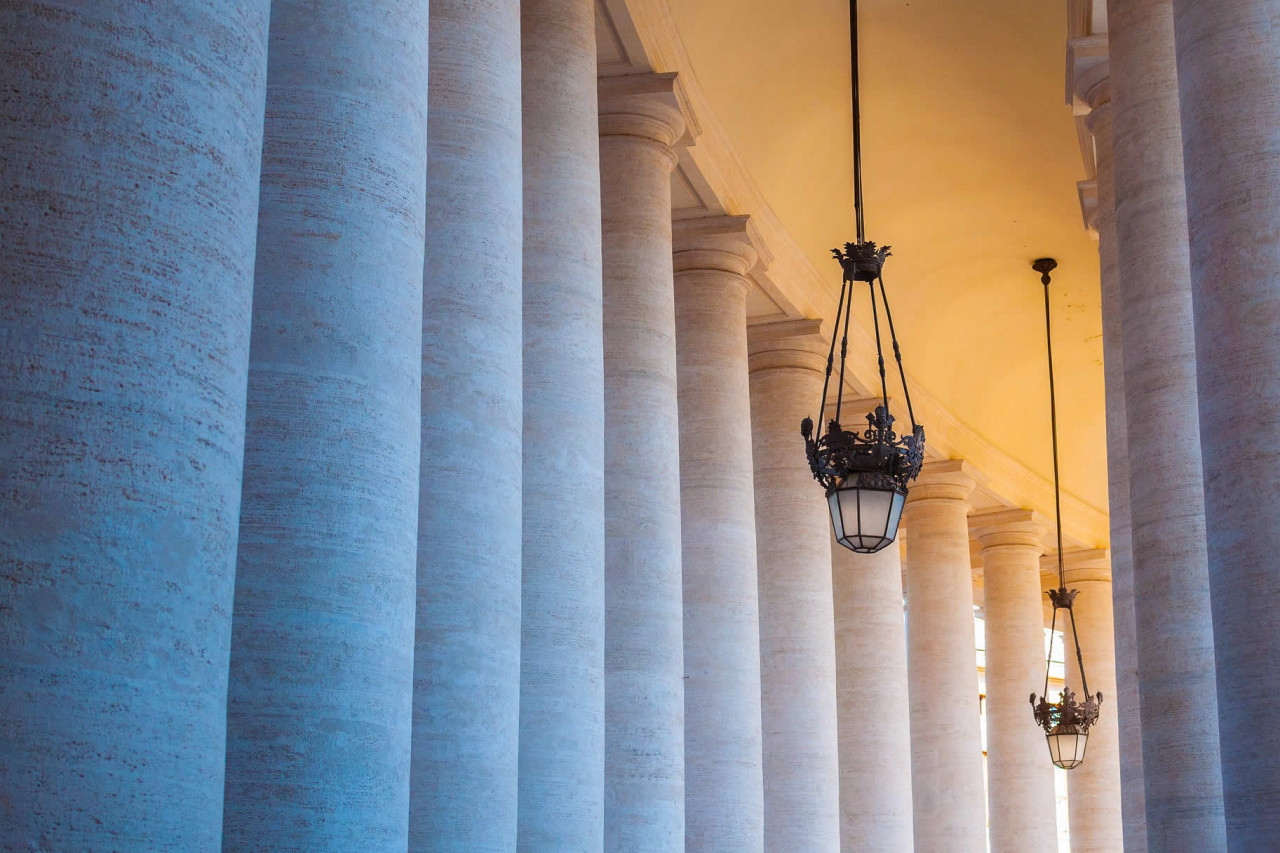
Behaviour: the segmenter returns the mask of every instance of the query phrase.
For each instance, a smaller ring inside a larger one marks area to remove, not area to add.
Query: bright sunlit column
[[[759,589],[765,820],[765,850],[834,853],[840,846],[838,743],[830,517],[822,489],[813,481],[800,435],[800,422],[820,405],[829,342],[820,333],[820,322],[805,320],[754,326],[750,332],[751,424],[754,466]]]
[[[912,781],[915,843],[918,850],[978,853],[986,849],[985,810],[968,522],[969,496],[975,485],[967,465],[959,459],[927,464],[919,479],[911,486],[905,511],[906,549],[907,644],[912,750]]]
[[[993,853],[1054,849],[1057,834],[1053,768],[1042,728],[1035,724],[1027,696],[1032,692],[1043,693],[1046,662],[1040,567],[1046,521],[1029,510],[1016,509],[986,514],[973,519],[974,531],[981,545],[985,626],[986,726],[990,845]]]
[[[1103,698],[1098,722],[1090,728],[1084,763],[1067,773],[1072,853],[1104,853],[1122,848],[1120,764],[1119,757],[1120,718],[1116,706],[1115,635],[1113,629],[1113,590],[1108,555],[1105,550],[1066,552],[1065,571],[1067,589],[1078,591],[1073,608],[1090,693],[1102,692]],[[1061,611],[1058,626],[1063,632],[1067,684],[1081,684],[1075,642],[1068,625],[1061,625]],[[1051,567],[1045,559],[1044,571],[1056,571],[1056,559]]]
[[[835,615],[840,773],[841,843],[842,852],[873,851],[880,853],[911,853],[913,846],[910,716],[908,688],[900,542],[896,542],[872,555],[858,554],[832,540],[831,551]]]

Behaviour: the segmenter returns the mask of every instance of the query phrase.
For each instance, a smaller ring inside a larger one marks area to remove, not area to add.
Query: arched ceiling
[[[1096,244],[1083,228],[1075,183],[1085,177],[1071,112],[1064,102],[1066,15],[1059,0],[862,0],[860,7],[864,165],[868,237],[895,247],[886,274],[908,371],[972,430],[1042,477],[1052,477],[1041,289],[1028,264],[1035,256],[1054,255],[1061,264],[1052,287],[1064,490],[1101,510],[1107,508],[1101,327]],[[846,0],[668,0],[670,11],[698,81],[733,145],[775,212],[811,261],[838,289],[838,270],[828,250],[853,238],[848,13]]]

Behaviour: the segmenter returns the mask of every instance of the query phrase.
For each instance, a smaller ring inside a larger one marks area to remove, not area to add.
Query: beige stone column
[[[1152,849],[1220,850],[1224,844],[1212,622],[1209,600],[1196,368],[1186,210],[1171,0],[1111,0],[1109,7],[1116,226],[1121,290],[1133,567],[1135,602],[1148,838]]]
[[[687,124],[674,74],[647,74],[601,80],[599,88],[603,264],[606,573],[605,584],[605,851],[678,850],[684,846],[684,721],[679,442],[670,195],[670,175],[676,161],[673,148],[685,135]]]
[[[977,853],[986,849],[985,812],[968,526],[969,496],[975,484],[963,460],[929,463],[917,481],[911,486],[905,511],[906,553],[907,642],[912,752],[912,779],[915,845],[918,850],[939,853]]]
[[[601,849],[604,799],[604,432],[600,181],[594,2],[590,0],[525,0],[521,4],[523,127],[523,395],[521,672],[517,849],[525,853]]]
[[[763,847],[763,787],[761,743],[759,626],[754,498],[750,417],[746,316],[747,274],[760,258],[759,241],[747,216],[722,217],[676,222],[674,238],[683,565],[685,683],[686,851],[761,851]]]
[[[1040,557],[1047,528],[1045,520],[1031,511],[1017,509],[984,514],[973,518],[973,529],[980,543],[984,582],[987,767],[990,849],[996,853],[1055,849],[1057,832],[1053,769],[1042,730],[1035,725],[1027,698],[1032,691],[1042,693],[1045,673],[1043,596],[1040,581]]]
[[[749,332],[752,446],[754,467],[759,588],[765,823],[765,850],[831,853],[840,846],[839,786],[835,651],[829,517],[822,488],[811,478],[799,427],[803,417],[817,415],[829,342],[819,334],[820,322],[805,320],[753,327]]]
[[[1123,838],[1121,811],[1120,748],[1120,721],[1114,701],[1117,695],[1112,581],[1107,550],[1067,552],[1065,556],[1066,588],[1078,591],[1073,608],[1090,693],[1102,692],[1104,698],[1098,722],[1090,729],[1085,762],[1067,774],[1070,834],[1072,853],[1106,853],[1126,848]],[[1081,682],[1075,642],[1069,623],[1063,626],[1060,612],[1058,628],[1063,630],[1067,682],[1075,689]],[[1056,559],[1046,558],[1044,568],[1057,573]]]
[[[842,852],[873,851],[880,853],[912,853],[913,845],[910,717],[900,548],[897,542],[872,555],[856,554],[833,540],[831,549],[835,613],[839,746],[841,848]]]
[[[1092,108],[1087,121],[1094,140],[1097,178],[1097,225],[1099,244],[1105,381],[1111,564],[1116,688],[1113,695],[1103,694],[1119,727],[1119,765],[1124,849],[1143,850],[1147,848],[1134,596],[1132,533],[1129,500],[1129,462],[1124,390],[1124,363],[1119,263],[1115,217],[1115,194],[1112,143],[1113,114],[1108,63],[1105,74],[1084,95]],[[1099,811],[1093,809],[1086,828],[1073,825],[1072,846],[1079,840],[1082,850],[1114,851],[1119,845],[1112,822]],[[1106,787],[1099,779],[1099,790]]]
[[[1280,617],[1271,596],[1280,557],[1280,301],[1280,31],[1277,4],[1269,0],[1221,0],[1215,3],[1175,1],[1174,5],[1191,246],[1192,289],[1197,342],[1209,571],[1217,671],[1227,838],[1230,850],[1272,850],[1280,837],[1280,708],[1275,701],[1280,682]]]

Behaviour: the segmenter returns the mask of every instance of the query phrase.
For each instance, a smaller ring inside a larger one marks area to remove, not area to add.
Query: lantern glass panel
[[[873,553],[885,547],[895,539],[906,496],[895,490],[878,489],[842,485],[831,492],[828,497],[835,537],[840,544],[858,553]]]
[[[1083,763],[1087,742],[1087,733],[1073,733],[1055,733],[1047,735],[1047,740],[1053,764],[1064,769],[1072,769]]]

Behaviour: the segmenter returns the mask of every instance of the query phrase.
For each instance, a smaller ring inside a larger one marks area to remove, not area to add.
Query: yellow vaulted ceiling
[[[1058,0],[860,0],[864,173],[868,238],[894,246],[886,277],[909,372],[958,418],[1000,449],[1045,478],[1052,477],[1041,287],[1028,265],[1033,258],[1051,254],[1061,262],[1052,289],[1064,490],[1100,509],[1106,510],[1104,405],[1097,248],[1082,226],[1075,184],[1085,176],[1070,110],[1064,104],[1065,12]],[[847,1],[834,0],[668,0],[698,81],[738,152],[776,213],[812,262],[838,288],[838,270],[828,250],[853,238]]]

